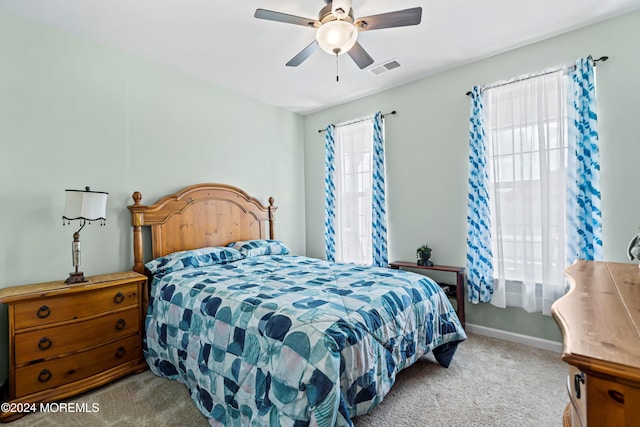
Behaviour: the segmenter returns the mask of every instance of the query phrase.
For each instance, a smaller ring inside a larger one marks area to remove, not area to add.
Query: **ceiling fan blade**
[[[262,9],[256,9],[254,16],[256,18],[280,22],[293,24],[300,25],[312,28],[320,27],[321,23],[314,19],[296,16],[274,11]]]
[[[290,60],[286,65],[287,66],[295,67],[299,65],[305,60],[313,53],[316,51],[319,46],[316,40],[315,40],[306,47]]]
[[[347,52],[348,54],[358,66],[361,69],[363,69],[370,65],[374,62],[373,58],[372,58],[357,41],[354,46]]]
[[[355,21],[354,25],[361,31],[367,31],[387,28],[417,25],[421,23],[422,8],[420,7],[413,8],[359,18]]]

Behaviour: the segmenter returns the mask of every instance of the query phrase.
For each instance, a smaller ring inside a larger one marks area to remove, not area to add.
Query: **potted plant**
[[[431,266],[434,264],[428,259],[432,256],[431,255],[432,250],[428,244],[424,244],[418,248],[416,252],[417,258],[417,265],[427,266]]]

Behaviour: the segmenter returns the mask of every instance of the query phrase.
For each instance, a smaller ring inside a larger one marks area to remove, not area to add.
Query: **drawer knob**
[[[38,343],[38,348],[41,350],[47,350],[51,347],[52,343],[52,342],[49,338],[45,337],[44,337],[40,339]]]
[[[116,351],[115,355],[117,358],[121,358],[125,356],[126,352],[126,350],[125,348],[121,346]]]
[[[124,319],[120,318],[121,319],[118,319],[115,326],[117,330],[121,330],[125,329],[126,325],[126,321]]]
[[[52,375],[50,371],[48,369],[44,369],[42,370],[41,370],[38,376],[38,381],[42,383],[49,381]]]
[[[45,305],[43,305],[38,309],[37,314],[36,312],[37,317],[42,319],[47,317],[49,316],[51,312],[49,307]]]
[[[618,391],[614,390],[609,390],[608,393],[609,397],[618,403],[623,404],[624,404],[624,394]]]
[[[125,298],[123,294],[120,292],[118,292],[114,297],[114,302],[117,304],[119,304],[123,302]]]
[[[574,375],[574,388],[576,399],[580,399],[581,395],[581,392],[580,383],[584,384],[585,381],[582,373],[579,373]]]

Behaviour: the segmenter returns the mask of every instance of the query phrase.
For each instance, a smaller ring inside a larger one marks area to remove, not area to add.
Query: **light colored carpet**
[[[545,427],[562,426],[562,412],[568,400],[565,389],[567,367],[556,353],[469,333],[469,339],[461,344],[449,368],[443,368],[432,359],[422,361],[400,373],[393,388],[381,404],[370,413],[353,419],[356,427],[443,426],[522,426]],[[86,403],[89,407],[97,403],[100,411],[92,413],[71,413],[67,412],[30,414],[8,425],[12,427],[29,426],[205,426],[209,424],[192,403],[185,385],[157,377],[148,371],[141,374],[130,376],[72,400]]]

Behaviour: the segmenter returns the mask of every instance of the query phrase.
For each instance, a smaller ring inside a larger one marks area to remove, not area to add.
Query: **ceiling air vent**
[[[378,75],[383,73],[394,69],[400,67],[400,63],[396,60],[392,60],[385,63],[375,67],[369,69],[370,72],[375,75]]]

